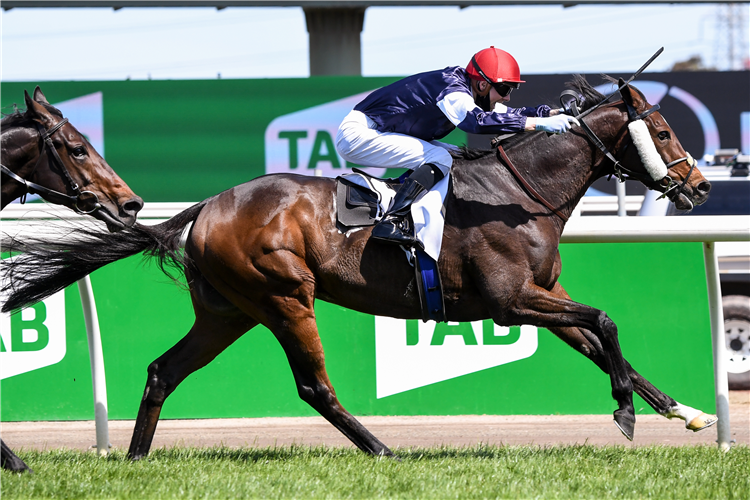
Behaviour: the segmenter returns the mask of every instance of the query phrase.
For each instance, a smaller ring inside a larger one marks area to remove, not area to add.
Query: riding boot
[[[431,188],[443,176],[439,169],[430,164],[424,164],[413,171],[411,175],[406,179],[397,192],[389,209],[378,224],[373,228],[372,238],[386,242],[410,247],[419,244],[414,234],[413,228],[409,226],[407,219],[412,204],[421,193]],[[416,176],[422,183],[416,180]]]

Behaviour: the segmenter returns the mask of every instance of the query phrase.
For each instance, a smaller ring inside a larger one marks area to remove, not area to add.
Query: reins
[[[574,110],[573,114],[578,120],[590,140],[614,163],[616,172],[619,180],[623,181],[622,172],[638,179],[638,174],[623,167],[585,122],[581,119],[598,108],[626,86],[639,75],[663,52],[664,48],[660,47],[641,68],[609,95],[583,113],[578,113],[575,103],[578,95],[571,91],[564,91],[561,97],[567,94],[572,94],[574,98],[571,104]],[[490,144],[497,149],[499,155],[513,174],[532,196],[563,220],[564,223],[569,219],[557,209],[535,190],[530,185],[520,174],[505,153],[500,144],[498,136]],[[660,108],[658,104],[640,115],[634,119],[642,119]],[[672,165],[687,158],[683,158],[669,164]],[[687,177],[678,191],[681,192]]]
[[[565,222],[568,222],[568,217],[558,210],[541,195],[524,179],[508,157],[500,144],[497,145],[497,150],[502,160],[511,172],[523,186],[531,196],[548,208]]]
[[[64,205],[69,204],[77,212],[84,214],[90,214],[101,208],[97,194],[90,191],[81,191],[79,186],[73,179],[64,164],[52,142],[51,136],[64,126],[68,121],[66,117],[48,130],[44,129],[40,124],[33,122],[43,140],[42,149],[29,177],[33,175],[47,150],[52,153],[53,161],[61,169],[62,175],[76,196],[71,196],[24,179],[4,165],[0,164],[0,170],[13,179],[23,185],[25,189],[20,201],[22,204],[26,202],[26,198],[29,193],[41,195],[50,202]]]
[[[641,181],[645,180],[650,181],[652,179],[646,175],[628,169],[619,162],[583,119],[583,114],[578,111],[576,100],[569,101],[569,109],[572,115],[577,118],[582,128],[590,140],[613,164],[614,174],[620,182],[624,182],[628,178],[636,179]],[[635,111],[630,105],[626,103],[628,110],[630,121],[640,120],[660,109],[658,103],[639,115],[635,116]],[[567,95],[578,96],[575,92],[570,90],[562,91],[561,100]]]
[[[660,182],[664,179],[654,179],[647,174],[632,171],[621,164],[596,134],[583,119],[586,113],[579,113],[576,102],[578,95],[574,91],[566,90],[561,94],[561,99],[568,94],[575,97],[569,104],[569,109],[572,115],[577,118],[582,128],[591,142],[613,163],[614,173],[621,183],[629,178],[650,183],[653,181]],[[496,149],[501,160],[532,197],[541,203],[567,223],[568,219],[560,210],[556,208],[531,186],[521,174],[508,157],[498,139],[497,137],[491,142]],[[680,183],[667,175],[668,182],[667,187],[657,183],[658,190],[664,189],[662,197],[667,197],[671,200],[683,193],[684,188],[696,166],[697,162],[689,155],[677,159],[666,164],[667,170],[683,161],[687,161],[690,169],[686,177]],[[630,104],[626,102],[628,110],[629,123],[642,120],[661,108],[657,104],[639,114]],[[593,110],[610,98],[606,98],[588,111]]]

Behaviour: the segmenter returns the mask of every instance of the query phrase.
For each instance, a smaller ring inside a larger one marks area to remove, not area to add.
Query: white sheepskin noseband
[[[641,160],[650,176],[656,181],[663,179],[667,174],[667,168],[661,157],[657,151],[646,125],[641,119],[629,122],[628,127],[632,139],[639,154]]]

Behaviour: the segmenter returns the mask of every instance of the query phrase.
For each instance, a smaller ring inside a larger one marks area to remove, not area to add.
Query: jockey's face
[[[505,96],[501,96],[494,87],[490,87],[490,93],[489,95],[491,104],[493,109],[496,104],[500,103],[504,104],[510,101],[510,94]]]
[[[494,87],[490,86],[490,84],[484,81],[477,81],[476,84],[476,89],[480,95],[486,95],[489,91],[490,109],[494,109],[495,105],[499,103],[503,104],[510,101],[510,93],[505,96],[501,96]]]

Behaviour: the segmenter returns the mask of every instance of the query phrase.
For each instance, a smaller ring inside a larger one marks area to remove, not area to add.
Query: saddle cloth
[[[337,215],[339,223],[346,227],[360,227],[373,225],[379,221],[390,206],[399,184],[398,179],[379,179],[359,171],[337,177]],[[416,239],[423,244],[425,253],[437,262],[440,253],[444,224],[444,203],[449,185],[449,176],[445,176],[430,190],[412,204],[411,213],[415,228]]]

